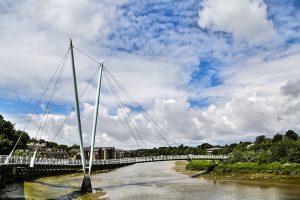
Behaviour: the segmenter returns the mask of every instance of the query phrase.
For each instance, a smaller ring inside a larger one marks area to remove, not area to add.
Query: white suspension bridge
[[[166,155],[128,158],[101,160],[94,159],[93,152],[95,144],[100,96],[102,80],[103,74],[106,79],[108,85],[112,92],[117,104],[120,109],[131,134],[131,135],[138,147],[141,147],[141,144],[146,147],[145,141],[135,125],[130,118],[128,111],[117,92],[116,87],[128,98],[136,110],[142,114],[147,122],[151,124],[154,131],[156,131],[166,145],[177,145],[176,143],[146,111],[127,91],[103,64],[103,61],[99,62],[79,49],[74,47],[70,39],[70,45],[67,51],[49,82],[38,103],[23,130],[22,133],[16,142],[11,152],[8,156],[0,156],[0,188],[5,186],[6,180],[10,180],[12,176],[20,171],[28,175],[45,173],[48,170],[65,171],[77,169],[81,169],[83,175],[82,192],[92,192],[90,176],[92,170],[102,169],[106,166],[114,167],[123,166],[130,164],[148,162],[179,160],[225,160],[229,158],[225,155]],[[76,114],[78,130],[78,136],[80,148],[81,160],[47,158],[37,157],[37,147],[35,150],[32,157],[20,157],[14,156],[14,152],[23,134],[37,109],[38,105],[41,104],[46,92],[54,78],[57,77],[49,99],[44,110],[44,114],[35,137],[36,141],[40,141],[43,132],[45,128],[50,110],[51,104],[59,86],[69,52],[71,56],[71,62],[75,105],[62,124],[59,128],[53,139],[55,139],[68,119],[74,108]],[[80,113],[79,101],[82,96],[98,72],[99,71],[97,86],[91,142],[91,153],[89,161],[85,157],[83,144],[82,129]],[[86,56],[93,61],[97,63],[98,67],[79,97],[78,93],[74,57],[73,48],[82,54]],[[60,167],[54,169],[56,166]]]

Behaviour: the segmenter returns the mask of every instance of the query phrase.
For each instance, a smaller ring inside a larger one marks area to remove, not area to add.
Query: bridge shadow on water
[[[81,191],[81,187],[70,186],[58,184],[48,183],[43,182],[39,181],[33,181],[31,182],[36,183],[47,186],[47,187],[58,188],[60,188],[70,189],[75,190],[67,194],[62,195],[58,197],[52,198],[44,198],[47,200],[71,200],[80,197],[82,195]],[[93,188],[93,192],[98,192],[103,190],[100,188]]]
[[[24,182],[19,183],[10,185],[8,185],[5,189],[1,189],[0,192],[0,199],[3,200],[1,199],[13,200],[11,199],[18,200],[23,200],[25,199],[24,186]]]
[[[60,189],[67,189],[74,190],[70,192],[54,198],[49,198],[45,197],[42,199],[51,200],[70,200],[75,199],[81,196],[82,195],[80,187],[70,186],[58,184],[48,183],[40,181],[32,180],[27,182],[39,184],[47,187],[52,188],[55,190],[55,188]],[[0,199],[1,200],[3,199],[8,200],[24,200],[26,199],[24,182],[19,182],[16,184],[8,185],[5,189],[1,190]],[[103,190],[100,188],[93,188],[93,192],[99,192]]]

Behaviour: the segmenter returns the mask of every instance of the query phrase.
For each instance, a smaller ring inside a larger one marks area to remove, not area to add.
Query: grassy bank
[[[215,168],[215,172],[228,173],[232,172],[245,173],[271,173],[285,175],[300,175],[300,164],[296,163],[283,163],[275,162],[267,164],[249,163],[244,163],[238,162],[240,163],[230,164],[220,164]]]
[[[197,171],[206,170],[210,167],[216,164],[217,163],[215,163],[211,160],[194,160],[190,161],[186,166],[186,169],[189,170],[193,170]]]
[[[221,173],[229,173],[233,172],[240,173],[271,173],[285,175],[300,175],[300,164],[298,163],[285,163],[275,162],[267,164],[260,164],[252,162],[253,163],[244,163],[240,162],[233,164],[219,163],[219,165],[214,168],[214,172]],[[213,162],[208,160],[192,160],[186,165],[186,169],[189,170],[196,170],[194,171],[204,170],[216,164],[216,163]]]
[[[201,175],[196,177],[200,179],[205,179],[213,181],[227,182],[234,183],[239,183],[249,185],[259,185],[265,187],[272,185],[277,186],[283,185],[300,186],[300,175],[287,175],[281,174],[275,175],[275,173],[267,173],[257,172],[254,170],[249,170],[249,166],[247,172],[238,172],[233,170],[230,172],[228,171],[225,173],[219,171],[224,168],[224,164],[219,164],[212,173]],[[179,173],[184,174],[188,176],[195,177],[193,176],[202,170],[197,169],[204,169],[201,167],[207,166],[207,162],[199,161],[193,161],[189,162],[185,161],[176,161],[175,164],[174,170]],[[237,170],[243,169],[240,164],[236,164],[231,167],[232,170],[234,166]],[[229,168],[229,165],[226,165],[227,169]],[[191,170],[196,169],[198,170]]]

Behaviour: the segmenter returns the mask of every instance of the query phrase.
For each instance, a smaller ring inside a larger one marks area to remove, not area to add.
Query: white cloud
[[[285,95],[289,95],[293,97],[298,97],[300,93],[300,89],[299,84],[300,86],[300,80],[298,79],[296,80],[289,80],[286,85],[282,86],[281,88],[281,92]]]
[[[202,4],[202,8],[199,12],[199,18],[198,23],[201,28],[211,29],[214,31],[223,31],[232,33],[236,39],[244,39],[251,43],[256,43],[263,42],[267,41],[271,39],[275,36],[275,32],[274,28],[272,24],[267,18],[267,7],[265,3],[261,0],[230,0],[226,1],[220,0],[204,0]]]
[[[117,54],[110,55],[102,45],[106,43],[108,39],[107,36],[112,30],[120,17],[119,8],[125,1],[104,1],[98,2],[77,0],[79,1],[36,1],[32,0],[18,5],[14,3],[6,5],[8,12],[0,13],[0,29],[2,30],[0,40],[0,55],[1,63],[0,67],[1,73],[0,86],[1,90],[0,97],[6,98],[26,100],[31,99],[35,99],[41,95],[57,65],[67,47],[69,40],[69,36],[73,38],[74,45],[84,50],[100,60],[104,58],[106,67],[111,70],[122,84],[133,94],[135,94],[137,100],[142,103],[149,103],[154,99],[160,97],[172,97],[187,96],[183,89],[179,90],[176,89],[181,88],[188,83],[189,75],[189,71],[181,71],[181,65],[183,61],[179,62],[171,61],[167,58],[160,58],[152,59],[134,55],[125,54],[121,55]],[[79,90],[82,91],[94,71],[98,65],[89,61],[75,50],[75,57]],[[71,75],[69,58],[68,58],[62,81],[56,95],[56,101],[65,103],[69,103],[73,101],[72,79]],[[83,101],[94,101],[95,81],[84,97]],[[112,94],[107,92],[108,97],[103,99],[105,104],[115,104],[112,98]]]
[[[0,71],[0,97],[7,99],[22,100],[37,99],[44,89],[60,58],[66,49],[69,37],[74,37],[74,44],[99,59],[104,58],[105,65],[135,98],[147,107],[148,112],[177,143],[198,144],[202,142],[229,143],[254,137],[260,134],[272,134],[283,129],[300,130],[298,123],[300,106],[299,100],[283,95],[280,89],[292,86],[290,80],[297,80],[299,72],[298,63],[300,59],[299,48],[277,49],[263,53],[240,44],[239,40],[244,39],[251,43],[264,42],[276,35],[273,25],[267,18],[267,9],[265,4],[259,0],[245,1],[236,0],[226,1],[203,1],[203,7],[199,14],[199,26],[216,31],[232,32],[237,41],[231,44],[218,34],[202,33],[197,28],[189,27],[196,19],[183,17],[186,22],[175,32],[166,17],[161,19],[159,14],[153,13],[155,20],[149,17],[125,10],[131,20],[119,13],[119,1],[42,1],[31,1],[15,4],[6,12],[0,13]],[[119,110],[115,111],[116,104],[105,83],[102,92],[98,133],[96,142],[97,146],[114,146],[122,148],[134,148],[135,144]],[[227,67],[217,69],[222,82],[220,86],[204,88],[200,85],[187,89],[193,70],[198,66],[199,58],[208,57],[221,58]],[[89,145],[92,125],[94,96],[96,83],[94,82],[82,101],[82,117],[85,145]],[[144,120],[140,113],[129,114],[143,136],[148,147],[166,144],[148,122]],[[75,52],[79,91],[83,89],[90,75],[94,72],[96,65]],[[58,91],[56,101],[73,105],[73,91],[70,64],[68,62],[61,87]],[[75,114],[73,112],[69,120],[55,141],[70,144],[78,143]],[[52,139],[65,116],[53,113],[49,115],[44,137]],[[111,42],[127,45],[141,45],[132,53],[120,53],[106,46]],[[115,41],[110,41],[107,37],[114,29],[115,23],[125,29],[134,29],[128,33],[120,34]],[[191,107],[187,101],[189,97],[196,99],[208,98],[210,105],[206,108]],[[28,115],[10,115],[3,113],[21,129]],[[27,131],[34,137],[42,115],[35,115],[32,124]],[[141,25],[144,30],[142,36],[136,37],[136,30],[140,30]],[[165,20],[166,24],[154,24],[158,19]],[[137,11],[143,8],[139,4],[134,7]],[[195,16],[192,10],[186,8],[191,13],[187,16]],[[292,84],[293,94],[296,89],[296,84]],[[165,31],[158,34],[160,28]]]

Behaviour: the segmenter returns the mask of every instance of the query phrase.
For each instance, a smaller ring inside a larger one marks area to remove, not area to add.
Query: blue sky
[[[297,63],[300,53],[300,3],[296,0],[277,1],[273,0],[234,0],[230,1],[214,0],[197,0],[177,1],[165,0],[143,1],[128,0],[116,1],[69,1],[61,2],[54,0],[46,2],[32,0],[23,2],[11,1],[0,1],[0,65],[2,73],[0,75],[0,113],[16,123],[20,129],[46,85],[58,62],[68,47],[68,40],[71,36],[75,46],[87,52],[99,60],[104,59],[105,65],[140,103],[181,143],[192,144],[204,142],[221,143],[252,137],[262,134],[270,135],[281,130],[289,129],[300,130],[296,119],[299,113],[298,89],[293,89],[299,79],[300,69]],[[123,123],[108,87],[104,84],[101,119],[108,124],[100,129],[98,141],[106,145],[113,142],[121,146],[126,138],[128,144],[133,145],[128,133],[120,131],[127,128],[113,129],[109,125],[117,120]],[[67,69],[51,110],[50,125],[45,134],[51,138],[51,134],[72,108],[73,100],[70,71]],[[82,90],[96,66],[77,52],[75,52],[79,89]],[[85,133],[88,138],[96,85],[95,81],[82,100],[81,106],[86,129]],[[150,146],[160,145],[159,140],[151,128],[146,128],[148,123],[140,120],[139,113],[133,109],[131,114],[145,134]],[[28,131],[34,135],[36,125],[40,119],[44,106],[40,106],[33,124]],[[62,134],[66,138],[70,137],[76,126],[72,119]],[[253,112],[253,116],[247,113]]]

